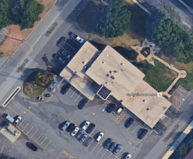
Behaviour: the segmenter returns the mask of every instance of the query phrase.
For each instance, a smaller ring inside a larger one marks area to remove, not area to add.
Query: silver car
[[[66,121],[62,127],[61,126],[61,130],[65,130],[70,124],[70,122]]]
[[[99,142],[104,135],[104,132],[100,132],[96,139],[97,142]]]
[[[80,128],[76,126],[72,132],[71,131],[71,136],[75,136],[80,129],[78,129]]]

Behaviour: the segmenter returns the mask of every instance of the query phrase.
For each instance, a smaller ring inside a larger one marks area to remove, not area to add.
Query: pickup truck
[[[85,41],[77,35],[73,33],[71,33],[71,37],[81,44],[82,43]]]

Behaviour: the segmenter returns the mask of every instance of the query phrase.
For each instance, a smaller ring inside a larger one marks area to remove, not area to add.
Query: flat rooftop
[[[85,77],[81,78],[73,74],[72,73],[68,68],[64,68],[60,74],[61,77],[64,77],[67,82],[68,82],[81,93],[90,100],[93,100],[96,94],[96,91],[99,89],[94,87],[93,86],[93,80],[88,77],[89,76],[83,76]]]
[[[98,51],[93,45],[86,41],[84,45],[81,48],[71,60],[67,66],[69,68],[80,77],[83,78],[85,74],[85,71],[88,69],[85,69],[85,67],[90,60],[95,54]]]
[[[152,94],[156,95],[158,92],[148,84],[144,81],[142,80],[136,88],[132,92],[132,94],[138,94],[137,96],[131,97],[128,96],[127,98],[122,104],[139,118],[151,128],[153,128],[158,121],[159,121],[161,117],[167,110],[171,105],[171,103],[163,97],[151,96],[151,94]]]
[[[139,83],[144,77],[145,75],[137,68],[132,64],[129,62],[117,52],[114,49],[107,45],[106,47],[98,57],[93,63],[90,68],[86,71],[86,74],[91,78],[99,85],[104,85],[107,89],[111,91],[111,95],[115,97],[118,101],[122,100],[124,101],[127,97],[126,93],[131,93]]]

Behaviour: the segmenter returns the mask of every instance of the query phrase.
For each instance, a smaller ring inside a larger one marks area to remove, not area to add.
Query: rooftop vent
[[[113,71],[109,71],[110,75],[111,74],[115,73]]]
[[[148,111],[149,109],[150,108],[145,109]]]
[[[108,77],[111,77],[111,75],[109,74],[105,75]]]
[[[124,66],[124,63],[121,63],[122,66]]]
[[[102,63],[105,64],[104,60]]]
[[[145,100],[143,100],[143,102],[148,102]]]
[[[117,73],[117,71],[115,70],[112,72]]]
[[[122,103],[125,101],[121,100],[119,101]]]
[[[109,77],[112,79],[115,79],[114,76]]]
[[[107,84],[109,84],[109,82],[104,82]]]
[[[81,63],[86,64],[86,62],[84,61]]]
[[[106,56],[109,56],[107,53]]]

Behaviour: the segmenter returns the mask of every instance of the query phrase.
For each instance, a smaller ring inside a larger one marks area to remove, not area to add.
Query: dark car
[[[44,96],[48,98],[48,97],[52,96],[48,93],[44,95]]]
[[[111,144],[113,141],[111,138],[109,138],[105,141],[104,148],[107,149],[108,149]]]
[[[77,134],[76,135],[77,139],[80,139],[81,135],[82,136],[84,132],[83,130],[79,130]]]
[[[38,148],[32,143],[27,142],[26,145],[27,147],[34,151],[37,151]]]
[[[66,130],[69,132],[72,132],[74,130],[75,126],[75,124],[71,123],[67,128]]]
[[[123,145],[118,144],[113,152],[114,155],[117,155],[120,150],[121,150],[122,146]]]
[[[57,46],[60,47],[62,47],[66,39],[65,37],[61,37],[57,42]]]
[[[88,137],[88,138],[83,145],[83,146],[88,147],[93,140],[93,138],[92,137]]]
[[[86,134],[82,135],[83,136],[79,139],[79,143],[80,141],[81,143],[85,141],[88,136],[89,135]]]
[[[70,84],[67,84],[63,86],[61,90],[61,92],[63,95],[67,93],[71,86]]]
[[[116,146],[116,143],[114,141],[110,146],[108,150],[111,151],[113,151]]]
[[[163,131],[166,131],[166,127],[161,123],[159,121],[156,125],[157,128]]]
[[[161,132],[158,128],[154,127],[153,130],[154,133],[160,136],[162,135],[162,130]]]
[[[79,102],[78,107],[80,109],[84,108],[84,107],[88,102],[89,101],[88,98],[84,98]]]
[[[143,139],[144,137],[147,133],[148,132],[147,129],[140,128],[142,129],[139,130],[138,137],[139,139]]]
[[[107,106],[106,111],[106,112],[110,113],[115,110],[116,106],[115,104],[111,103]]]
[[[127,119],[124,125],[126,127],[124,128],[129,128],[131,126],[134,121],[134,119],[130,117],[130,118]]]
[[[86,130],[87,133],[89,134],[94,130],[95,126],[95,124],[91,123]]]

